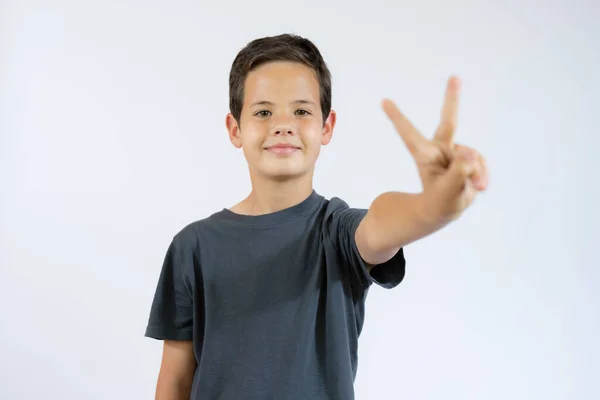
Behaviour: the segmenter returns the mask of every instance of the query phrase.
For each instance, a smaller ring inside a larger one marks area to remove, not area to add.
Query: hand
[[[423,186],[424,212],[426,217],[440,222],[455,220],[473,202],[478,192],[485,190],[488,185],[488,172],[484,158],[474,149],[453,143],[457,123],[458,101],[460,86],[459,78],[451,77],[448,82],[440,123],[433,139],[429,140],[422,136],[418,131],[400,111],[390,99],[384,99],[382,105],[384,110],[405,143],[416,162]]]

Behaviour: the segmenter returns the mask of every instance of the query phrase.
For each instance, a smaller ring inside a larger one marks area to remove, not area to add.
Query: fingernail
[[[479,190],[483,190],[486,188],[487,184],[486,179],[478,176],[479,177],[475,177],[472,181],[473,185]]]

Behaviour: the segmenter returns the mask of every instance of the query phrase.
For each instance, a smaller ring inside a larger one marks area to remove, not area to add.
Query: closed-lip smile
[[[265,147],[267,151],[278,156],[288,156],[293,154],[297,152],[300,148],[300,147],[294,145],[289,143],[279,143]]]
[[[299,147],[291,144],[289,143],[277,143],[279,144],[272,145],[267,147],[267,149],[288,149],[286,148],[295,149],[299,149]]]

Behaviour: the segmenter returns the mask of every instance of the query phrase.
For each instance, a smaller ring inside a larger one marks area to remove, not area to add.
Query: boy
[[[235,57],[230,74],[230,111],[225,120],[232,145],[242,149],[248,164],[252,186],[251,194],[239,203],[185,227],[173,239],[166,254],[145,335],[165,342],[156,391],[157,400],[176,399],[327,399],[346,400],[354,398],[353,385],[357,369],[357,341],[363,325],[365,298],[372,283],[391,289],[402,281],[405,271],[404,246],[438,230],[456,218],[488,184],[484,160],[476,151],[453,143],[457,111],[458,79],[449,79],[441,123],[432,142],[420,135],[389,99],[383,101],[383,108],[416,160],[424,190],[418,194],[392,192],[379,195],[367,210],[351,208],[337,197],[327,201],[312,188],[313,171],[321,147],[331,140],[337,116],[331,108],[331,84],[329,71],[318,49],[308,40],[291,34],[253,40]]]

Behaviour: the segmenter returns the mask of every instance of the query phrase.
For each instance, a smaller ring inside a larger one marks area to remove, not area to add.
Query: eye
[[[256,116],[263,117],[267,117],[271,114],[270,111],[266,110],[261,110],[254,114]]]
[[[296,114],[300,116],[306,116],[312,114],[308,111],[303,109],[300,109],[296,111]]]

